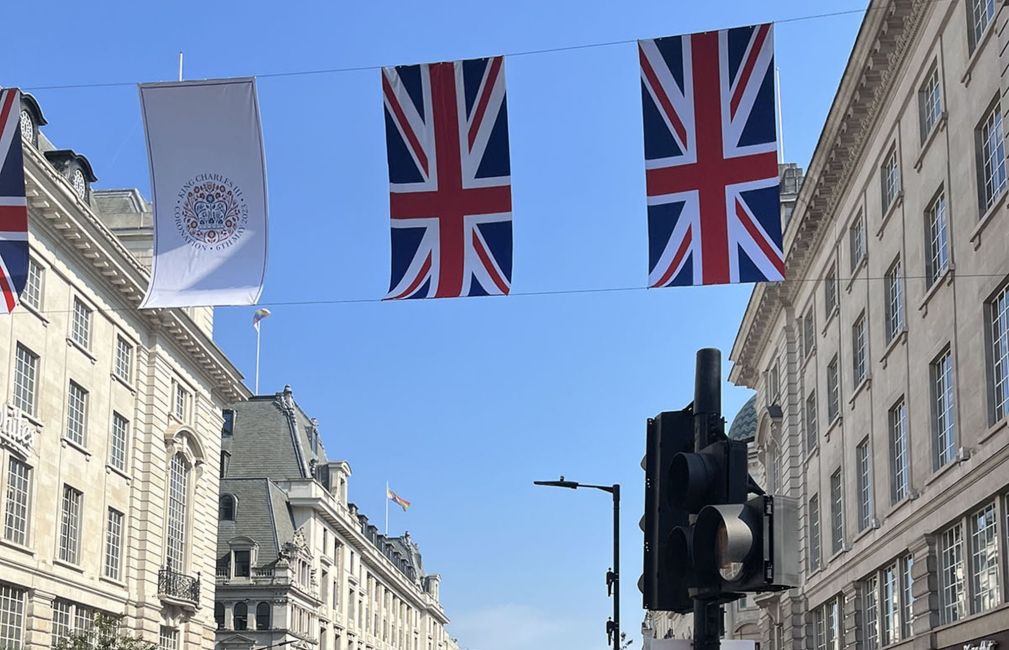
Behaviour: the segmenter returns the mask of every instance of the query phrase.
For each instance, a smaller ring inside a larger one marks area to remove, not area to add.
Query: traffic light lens
[[[718,526],[715,535],[715,558],[719,573],[724,581],[733,581],[737,579],[742,575],[744,567],[744,563],[733,558],[729,542],[729,533],[723,520]]]

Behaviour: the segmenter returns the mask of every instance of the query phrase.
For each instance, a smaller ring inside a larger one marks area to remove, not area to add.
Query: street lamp
[[[618,650],[621,646],[619,594],[619,518],[620,484],[607,485],[585,484],[567,480],[562,475],[558,481],[533,481],[534,485],[572,489],[587,488],[600,490],[611,494],[613,503],[613,563],[612,570],[608,571],[606,575],[607,587],[613,598],[613,615],[611,620],[607,622],[607,635],[612,641],[614,649]]]

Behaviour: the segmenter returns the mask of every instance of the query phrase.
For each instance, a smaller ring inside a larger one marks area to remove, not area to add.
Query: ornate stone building
[[[1004,114],[1007,107],[1006,2],[993,0],[873,0],[869,7],[784,236],[788,281],[755,288],[733,349],[731,381],[757,389],[757,438],[772,490],[796,497],[801,503],[802,585],[795,590],[759,597],[762,642],[769,648],[968,648],[1009,642],[1007,554],[1009,521],[1009,232]]]
[[[322,650],[457,650],[457,646],[445,631],[448,620],[439,601],[440,576],[425,574],[418,545],[408,535],[387,538],[348,499],[350,467],[346,461],[328,459],[317,421],[306,416],[287,387],[280,393],[233,404],[226,413],[221,458],[221,489],[217,546],[217,601],[215,605],[218,647],[223,650],[247,650],[273,645]]]
[[[169,649],[213,648],[213,576],[222,407],[247,395],[238,372],[212,341],[212,310],[136,310],[148,280],[148,269],[133,252],[150,246],[149,207],[135,192],[92,193],[93,172],[86,158],[70,150],[57,150],[38,130],[46,122],[36,101],[26,94],[21,112],[29,219],[30,272],[21,304],[11,316],[0,316],[0,391],[4,400],[0,418],[0,648],[49,649],[64,633],[87,628],[98,611],[123,617],[124,630]],[[117,222],[148,225],[131,246],[115,234]]]

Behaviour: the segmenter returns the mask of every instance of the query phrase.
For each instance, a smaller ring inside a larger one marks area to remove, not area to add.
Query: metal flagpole
[[[261,331],[260,327],[261,323],[257,321],[256,326],[257,335],[256,354],[255,388],[255,394],[258,395],[259,393],[260,359],[260,343]]]
[[[777,120],[778,134],[777,132],[778,145],[779,163],[785,163],[785,154],[783,132],[783,125],[781,105],[780,78],[779,69],[776,65],[774,69],[775,79],[775,86],[777,110]]]
[[[385,535],[388,536],[389,524],[389,485],[387,481],[386,486],[386,492],[384,496],[385,502]]]
[[[180,50],[179,55],[179,68],[178,79],[180,82],[183,81],[183,52],[184,51]]]

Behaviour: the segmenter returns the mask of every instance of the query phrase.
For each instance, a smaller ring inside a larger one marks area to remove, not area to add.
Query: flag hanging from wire
[[[255,80],[250,78],[207,81],[146,84],[139,86],[151,173],[155,230],[152,278],[141,308],[255,304],[261,294],[267,255],[267,191],[265,163]]]
[[[252,323],[255,329],[259,332],[260,326],[260,321],[261,321],[271,315],[271,311],[267,308],[264,307],[256,310],[253,315]]]
[[[782,280],[784,276],[778,178],[773,55],[773,25],[764,25],[638,41],[642,91],[649,242],[649,287],[717,284]]]
[[[387,487],[387,499],[393,502],[402,508],[403,511],[407,511],[412,503],[404,499],[395,493],[392,489]]]
[[[28,265],[28,219],[26,199],[22,141],[20,124],[21,108],[21,92],[15,88],[0,90],[0,314],[10,314],[17,305],[19,296],[24,289],[27,281]]]
[[[503,56],[472,60],[383,68],[382,79],[390,186],[391,239],[391,278],[388,299],[502,295],[510,292],[512,259],[512,230],[509,145]]]

